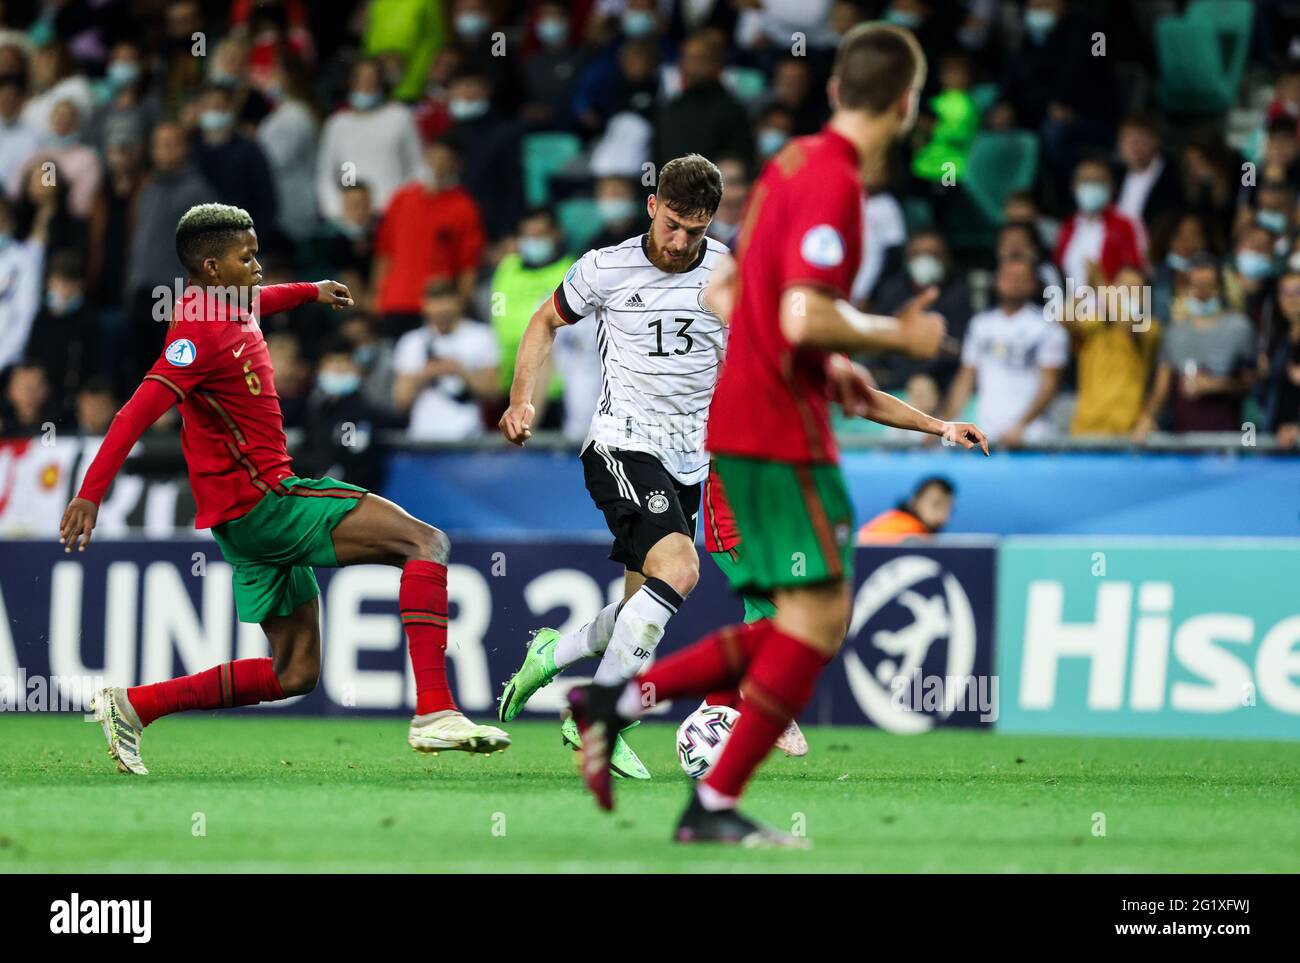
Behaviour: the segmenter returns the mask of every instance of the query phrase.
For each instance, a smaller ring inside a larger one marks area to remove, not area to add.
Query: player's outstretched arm
[[[260,286],[257,290],[259,317],[265,317],[309,303],[327,304],[336,309],[350,306],[354,303],[347,285],[331,280],[323,280],[318,282],[295,282],[283,284]]]
[[[567,323],[556,310],[553,298],[548,298],[531,317],[522,337],[516,357],[515,371],[510,391],[509,406],[499,421],[499,428],[507,440],[521,446],[531,437],[531,425],[536,412],[531,400],[534,396],[538,373],[550,355],[557,330]]]
[[[867,351],[898,351],[922,359],[935,358],[943,345],[946,329],[943,317],[927,309],[939,295],[937,289],[929,288],[907,303],[897,317],[867,314],[834,297],[824,289],[809,285],[792,285],[783,292],[780,305],[780,322],[783,334],[791,344],[852,353]]]
[[[146,429],[176,402],[177,398],[173,390],[158,381],[146,378],[126,404],[117,413],[86,474],[79,492],[66,509],[60,524],[60,540],[66,552],[85,550],[96,522],[99,503],[134,445]]]

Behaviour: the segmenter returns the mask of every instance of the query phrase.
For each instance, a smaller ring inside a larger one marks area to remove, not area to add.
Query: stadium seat
[[[1253,24],[1253,5],[1251,0],[1192,0],[1187,10],[1187,18],[1207,24],[1213,29],[1220,42],[1225,75],[1234,97],[1239,89],[1250,47]]]
[[[1181,114],[1212,114],[1224,112],[1232,106],[1236,92],[1225,71],[1216,28],[1203,19],[1169,17],[1156,23],[1157,57],[1159,64],[1158,101],[1164,109]]]
[[[559,225],[566,239],[566,246],[569,251],[575,253],[585,252],[590,243],[601,230],[602,224],[598,214],[596,202],[592,197],[576,197],[558,203],[556,210]]]
[[[973,141],[968,158],[968,167],[964,183],[965,191],[986,219],[994,226],[1001,224],[1003,202],[1013,193],[1030,188],[1034,182],[1038,165],[1038,139],[1029,131],[1015,130],[1011,131],[981,132]]]
[[[529,205],[544,205],[550,202],[550,177],[562,169],[582,151],[581,141],[576,135],[560,132],[540,132],[526,135],[523,139],[522,156],[526,198]]]
[[[764,94],[766,90],[766,80],[762,71],[754,68],[735,67],[726,69],[724,73],[724,80],[734,95],[744,103],[749,104],[756,103]]]
[[[996,83],[983,83],[972,86],[970,93],[981,114],[986,114],[998,102],[1001,92],[1000,86]]]

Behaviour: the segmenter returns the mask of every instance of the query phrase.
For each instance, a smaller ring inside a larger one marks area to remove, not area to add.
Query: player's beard
[[[666,273],[685,273],[699,256],[699,246],[704,243],[703,237],[694,249],[688,248],[681,257],[673,258],[668,257],[661,248],[657,245],[651,232],[648,238],[647,247],[647,257],[655,267]]]

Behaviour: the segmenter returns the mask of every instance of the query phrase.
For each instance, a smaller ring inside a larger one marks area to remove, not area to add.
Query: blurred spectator
[[[1085,159],[1076,166],[1074,178],[1075,213],[1063,224],[1053,259],[1061,266],[1067,280],[1072,279],[1077,286],[1111,278],[1122,265],[1143,265],[1145,256],[1145,237],[1140,228],[1114,205],[1111,175],[1107,166],[1102,161]]]
[[[998,306],[974,315],[963,343],[961,368],[949,391],[943,420],[954,420],[962,410],[974,389],[978,388],[976,421],[992,441],[1009,448],[1049,439],[1054,431],[1044,414],[1060,387],[1062,370],[1068,359],[1068,339],[1062,326],[1046,319],[1043,307],[1032,300],[1039,286],[1031,263],[1024,259],[1007,259],[998,265],[995,282]]]
[[[19,48],[13,45],[0,46],[0,177],[4,191],[10,198],[17,197],[22,188],[22,180],[27,161],[36,151],[39,145],[39,134],[21,117],[26,87],[26,62]]]
[[[723,191],[719,205],[707,231],[708,235],[725,244],[731,245],[739,228],[745,204],[751,185],[748,169],[744,161],[738,158],[722,157],[716,161],[723,178]]]
[[[110,133],[105,150],[106,171],[88,223],[86,282],[88,300],[102,307],[111,307],[114,318],[122,317],[121,307],[124,295],[128,249],[129,221],[144,180],[142,143],[128,129]],[[109,348],[117,329],[116,323],[110,325]]]
[[[266,342],[275,376],[275,385],[286,427],[303,427],[307,394],[310,388],[310,368],[302,356],[302,347],[298,337],[289,331],[281,330],[266,335]]]
[[[382,409],[391,408],[393,395],[393,346],[392,341],[379,337],[373,316],[360,311],[354,311],[346,314],[340,325],[340,335],[352,346],[353,356],[362,377],[362,392],[371,404]]]
[[[206,38],[206,28],[201,7],[197,0],[171,0],[165,11],[165,33],[162,52],[162,99],[164,110],[176,113],[196,95],[202,82],[205,58],[198,55],[200,38]]]
[[[374,244],[379,219],[371,206],[371,197],[368,185],[363,182],[342,189],[342,216],[326,223],[320,230],[322,254],[331,276],[347,284],[358,304],[365,302],[367,308],[374,292],[368,289],[373,270]]]
[[[281,232],[295,243],[305,242],[313,233],[317,223],[315,188],[316,154],[319,124],[309,99],[310,89],[300,61],[284,57],[271,70],[265,91],[273,106],[257,129],[257,141],[270,167],[278,206],[278,225]]]
[[[888,186],[890,180],[887,159],[881,157],[877,167],[864,172],[864,187],[866,191],[863,214],[863,233],[862,260],[851,286],[852,303],[861,304],[868,302],[881,275],[896,273],[901,267],[903,245],[907,242],[906,222],[900,205]]]
[[[607,176],[598,180],[595,190],[597,213],[603,227],[590,244],[592,249],[614,246],[645,230],[648,217],[641,193],[635,183],[623,177]]]
[[[398,187],[418,177],[420,166],[420,141],[410,110],[403,104],[385,101],[379,65],[373,60],[363,60],[354,66],[351,73],[347,106],[330,116],[323,126],[317,163],[316,184],[317,203],[323,219],[338,219],[342,214],[342,188],[361,181],[368,183],[375,209],[382,212]]]
[[[401,101],[414,101],[422,94],[427,73],[434,54],[450,38],[443,12],[445,5],[431,0],[373,0],[366,8],[362,49],[368,58],[384,57],[396,66],[392,96]],[[381,208],[389,193],[385,189],[382,201],[377,201]],[[373,174],[366,172],[361,175],[370,178]]]
[[[386,454],[378,436],[381,431],[401,427],[401,420],[386,406],[375,405],[362,391],[362,372],[347,341],[336,341],[326,346],[321,355],[314,386],[305,403],[302,442],[294,454],[295,466],[305,474],[314,477],[330,475],[372,490],[378,490],[383,484]]]
[[[1155,259],[1155,268],[1153,280],[1153,309],[1156,317],[1166,319],[1171,318],[1173,299],[1183,293],[1188,269],[1196,257],[1216,253],[1203,221],[1197,214],[1184,213],[1176,221],[1167,243],[1159,237],[1152,240],[1168,248],[1162,259],[1159,247],[1153,248]]]
[[[491,105],[501,115],[512,113],[520,100],[519,90],[518,57],[506,55],[505,36],[494,22],[492,5],[485,0],[453,0],[451,7],[454,44],[462,52],[462,72],[472,72],[484,76]]]
[[[1266,139],[1258,167],[1258,181],[1262,183],[1271,180],[1285,181],[1293,186],[1300,185],[1300,135],[1295,118],[1288,116],[1281,116],[1270,121],[1265,129]]]
[[[739,158],[747,164],[753,163],[755,156],[754,136],[742,105],[721,83],[723,52],[710,34],[701,32],[691,36],[683,43],[679,62],[683,87],[681,94],[663,106],[656,121],[654,157],[660,166],[673,158],[694,152],[710,157],[726,155]]]
[[[1238,208],[1236,227],[1238,231],[1252,224],[1263,228],[1280,241],[1290,228],[1296,200],[1295,190],[1286,180],[1270,179],[1261,182],[1250,198],[1244,198]]]
[[[881,513],[862,525],[857,534],[857,544],[864,545],[899,542],[911,537],[924,537],[939,533],[947,524],[952,514],[955,489],[951,481],[939,476],[929,476],[919,481],[908,498],[894,508]]]
[[[483,227],[490,241],[499,241],[513,231],[524,208],[520,126],[514,119],[501,116],[493,109],[488,76],[480,71],[466,71],[454,79],[450,86],[449,110],[453,122],[448,134],[459,142],[461,157],[461,181],[478,206],[481,213]]]
[[[16,218],[22,232],[26,233],[40,211],[49,210],[46,232],[48,249],[73,249],[83,252],[86,242],[86,222],[72,213],[69,203],[69,184],[53,161],[47,160],[40,164],[29,167],[25,180],[25,190],[15,206]]]
[[[1265,388],[1265,404],[1269,427],[1276,433],[1278,443],[1285,447],[1295,447],[1300,441],[1300,271],[1289,268],[1279,281],[1278,289],[1279,311],[1279,332],[1265,360],[1266,379]]]
[[[102,372],[102,344],[94,311],[86,302],[84,286],[85,273],[80,256],[73,251],[55,251],[49,258],[48,278],[45,283],[43,305],[34,320],[25,353],[27,359],[43,368],[53,396],[54,404],[60,407],[60,420],[70,420],[75,415],[74,404],[78,387],[94,374]]]
[[[1183,206],[1182,185],[1175,166],[1162,150],[1159,130],[1155,118],[1147,114],[1130,114],[1121,122],[1118,132],[1117,147],[1123,166],[1115,176],[1120,186],[1116,208],[1135,223],[1157,230],[1159,223],[1176,216]]]
[[[1035,266],[1035,275],[1044,289],[1051,287],[1064,288],[1064,283],[1060,271],[1043,249],[1039,236],[1032,223],[1022,221],[1010,221],[999,229],[995,247],[996,263],[1011,259],[1025,259]]]
[[[564,437],[571,440],[581,440],[585,438],[598,405],[602,386],[602,376],[597,337],[598,325],[590,323],[579,323],[565,326],[557,331],[551,356],[551,360],[563,383],[564,412],[560,429]]]
[[[236,132],[231,92],[223,86],[211,85],[206,88],[199,105],[198,128],[192,147],[194,163],[200,174],[213,190],[217,201],[242,208],[248,212],[267,241],[274,233],[278,222],[275,183],[267,158],[256,141]]]
[[[1123,267],[1110,284],[1098,289],[1096,316],[1079,318],[1066,311],[1064,319],[1077,357],[1077,401],[1070,430],[1073,435],[1129,436],[1142,413],[1144,399],[1162,329],[1158,320],[1152,317],[1146,278],[1136,267]]]
[[[76,218],[84,219],[89,216],[99,189],[102,172],[99,156],[96,151],[82,142],[80,136],[81,119],[78,115],[78,109],[71,100],[59,100],[50,113],[50,133],[43,138],[43,146],[27,162],[29,169],[48,161],[54,162],[59,173],[66,182],[69,212]]]
[[[232,35],[248,40],[247,74],[253,88],[266,91],[278,84],[277,73],[288,59],[310,64],[315,62],[315,47],[309,27],[307,0],[232,0],[229,20]]]
[[[81,118],[89,118],[94,111],[95,101],[93,90],[85,75],[79,72],[63,41],[54,39],[37,48],[32,55],[30,63],[30,96],[23,109],[22,118],[25,124],[41,135],[51,133],[50,120],[55,104],[70,99]]]
[[[1225,311],[1219,268],[1215,261],[1206,258],[1195,260],[1188,270],[1186,294],[1174,302],[1174,314],[1163,338],[1154,385],[1133,434],[1140,441],[1155,427],[1167,401],[1170,405],[1170,430],[1177,432],[1204,431],[1240,431],[1241,403],[1250,386],[1254,354],[1254,336],[1249,322],[1243,315]]]
[[[1110,147],[1117,98],[1111,57],[1094,55],[1096,25],[1087,21],[1088,4],[1071,4],[1064,0],[1028,0],[1024,14],[1025,37],[1017,53],[1010,58],[1000,87],[1014,111],[1016,125],[1037,131],[1041,139],[1047,175],[1058,199],[1068,194],[1069,172],[1076,158],[1086,147]]]
[[[483,228],[477,204],[459,181],[463,167],[455,140],[446,137],[427,148],[420,178],[397,191],[379,226],[374,245],[375,303],[386,333],[395,336],[419,324],[426,283],[431,279],[451,282],[463,299],[471,296],[484,244]]]
[[[17,239],[14,211],[7,201],[0,200],[0,291],[3,295],[0,299],[0,372],[22,357],[28,341],[33,321],[40,307],[48,225],[53,209],[50,201],[40,210],[28,236],[22,240]]]
[[[130,254],[127,265],[127,330],[132,343],[125,360],[128,370],[120,374],[119,390],[136,380],[161,346],[163,336],[161,328],[149,322],[169,319],[178,284],[183,285],[186,274],[176,254],[174,240],[176,224],[191,206],[216,201],[215,191],[189,163],[185,136],[180,124],[164,120],[153,129],[150,150],[153,169],[140,189],[133,214],[128,221]],[[154,289],[160,286],[168,290],[166,295],[156,299]]]
[[[100,150],[106,150],[111,139],[118,141],[129,138],[139,143],[147,142],[151,129],[161,117],[161,103],[156,91],[150,91],[148,66],[139,42],[130,38],[123,38],[114,43],[107,66],[104,84],[104,102],[94,117],[91,126],[91,140]]]
[[[979,128],[980,110],[970,93],[973,77],[971,61],[963,54],[951,54],[941,61],[939,70],[941,91],[926,103],[926,115],[918,125],[917,149],[912,164],[912,172],[918,179],[939,185],[943,190],[935,195],[939,200],[954,192],[946,190],[965,177],[967,159],[971,145]]]
[[[1032,193],[1028,191],[1021,191],[1010,194],[1004,202],[1002,211],[1004,224],[1022,222],[1030,225],[1033,229],[1040,249],[1046,252],[1054,251],[1060,234],[1061,225],[1060,221],[1044,214],[1041,210]]]
[[[828,114],[828,105],[824,93],[814,81],[812,66],[806,57],[786,56],[778,60],[772,68],[770,92],[763,106],[783,108],[791,120],[793,136],[801,136],[814,133],[824,124]]]
[[[962,273],[955,269],[949,249],[941,233],[930,228],[917,233],[905,244],[905,270],[883,278],[871,303],[873,310],[881,314],[896,315],[908,301],[932,287],[937,289],[938,297],[930,309],[946,318],[948,336],[959,341],[964,337],[972,312],[970,289]],[[902,386],[915,373],[927,372],[941,384],[948,384],[958,368],[955,359],[936,359],[932,361],[920,361],[897,354],[872,357],[867,364],[879,385],[887,390]]]
[[[607,64],[599,59],[590,64],[579,79],[572,106],[573,113],[586,131],[592,134],[599,134],[614,115],[632,113],[652,122],[659,85],[657,46],[650,40],[628,40],[620,48],[617,57]]]
[[[1240,231],[1232,264],[1227,273],[1227,301],[1229,305],[1247,316],[1257,330],[1267,329],[1273,308],[1273,280],[1276,273],[1275,236],[1270,230],[1256,223],[1250,223]]]
[[[11,437],[31,437],[45,433],[49,426],[58,427],[59,416],[55,403],[51,398],[49,384],[44,370],[34,362],[22,361],[10,370],[6,385],[4,400],[0,407],[0,434]]]
[[[484,431],[479,399],[494,397],[499,389],[499,348],[489,326],[463,318],[463,300],[452,285],[445,281],[431,281],[426,289],[423,303],[424,325],[403,335],[395,345],[393,408],[409,417],[408,432],[411,437],[424,440],[457,440],[480,436]]]
[[[102,437],[106,434],[119,407],[110,382],[106,378],[95,377],[86,381],[75,394],[75,423],[77,433],[85,437]]]
[[[527,55],[523,67],[525,98],[521,116],[533,126],[548,129],[566,129],[574,125],[575,120],[570,109],[586,56],[580,45],[573,42],[568,10],[565,4],[558,2],[543,2],[537,5],[531,20],[531,38],[535,38],[535,48]]]
[[[537,307],[551,297],[563,280],[571,261],[563,256],[560,234],[552,210],[542,208],[528,212],[520,222],[514,245],[516,251],[502,258],[491,280],[492,299],[491,324],[500,348],[500,396],[508,396],[513,378],[516,354],[525,329]],[[538,377],[538,396],[534,401],[540,423],[548,401],[559,400],[562,392],[562,380],[557,377]]]
[[[780,104],[771,104],[762,110],[757,120],[756,135],[756,152],[759,162],[765,162],[775,155],[789,140],[794,135],[795,127],[794,117],[786,107]]]
[[[1205,132],[1197,135],[1184,146],[1182,154],[1183,190],[1188,208],[1213,224],[1229,224],[1238,190],[1241,169],[1235,154],[1225,143],[1221,134],[1214,132]]]
[[[1274,96],[1266,111],[1267,120],[1271,122],[1281,119],[1290,121],[1293,127],[1300,123],[1300,61],[1293,61],[1286,65],[1279,75],[1274,88]]]

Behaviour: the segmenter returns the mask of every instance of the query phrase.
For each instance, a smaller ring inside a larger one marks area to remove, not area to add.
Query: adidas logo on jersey
[[[640,293],[633,293],[624,303],[623,307],[644,307],[644,303],[639,294]]]

